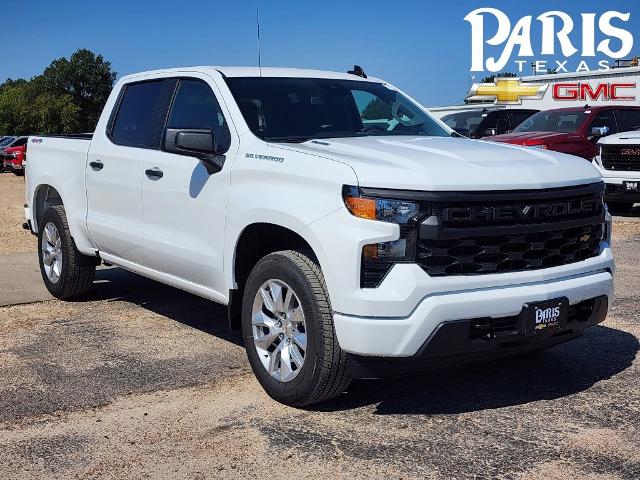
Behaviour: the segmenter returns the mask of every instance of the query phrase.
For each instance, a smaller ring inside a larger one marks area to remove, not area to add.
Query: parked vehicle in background
[[[18,136],[14,137],[8,137],[11,139],[6,141],[3,145],[0,145],[0,152],[8,148],[19,146],[23,146],[27,144],[28,136]]]
[[[249,361],[261,385],[273,398],[290,405],[308,405],[340,395],[353,377],[368,378],[533,351],[575,338],[605,319],[612,293],[614,264],[610,246],[611,220],[602,201],[603,181],[594,166],[576,157],[462,138],[396,88],[357,69],[352,74],[298,69],[199,67],[141,73],[120,78],[107,102],[93,135],[30,138],[25,195],[27,225],[38,237],[38,254],[43,282],[54,297],[71,298],[86,294],[92,286],[95,268],[101,260],[227,305],[231,328],[241,328]]]
[[[24,165],[26,158],[26,136],[25,138],[25,144],[5,148],[0,154],[0,161],[2,161],[4,169],[11,171],[17,175],[23,175],[24,171]]]
[[[640,127],[640,107],[624,106],[617,107],[609,106],[591,107],[587,105],[580,108],[563,108],[544,111],[535,114],[526,120],[511,133],[493,137],[487,140],[552,150],[575,155],[591,160],[599,153],[598,140],[609,135],[622,131],[634,130]]]
[[[5,172],[6,168],[4,164],[4,158],[3,154],[6,149],[15,146],[25,145],[28,137],[6,136],[0,141],[0,172]]]
[[[479,109],[463,111],[446,115],[440,119],[451,128],[462,135],[475,139],[509,133],[538,110],[524,109],[502,109],[478,108]]]
[[[624,132],[603,138],[599,141],[600,151],[593,163],[600,172],[606,184],[605,197],[612,212],[621,213],[628,213],[635,203],[640,202],[640,131],[634,131]]]

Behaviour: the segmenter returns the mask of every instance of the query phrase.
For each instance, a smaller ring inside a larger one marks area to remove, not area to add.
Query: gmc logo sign
[[[524,205],[510,205],[490,207],[479,206],[467,207],[456,207],[443,209],[443,220],[447,222],[484,222],[494,220],[524,220],[545,219],[600,212],[600,203],[598,199],[575,199],[577,200],[564,201],[544,204]]]
[[[636,156],[640,156],[640,148],[634,148],[636,149],[630,148],[624,148],[620,150],[620,154],[623,155]]]
[[[628,89],[636,89],[636,83],[601,83],[594,87],[587,83],[574,82],[570,83],[557,83],[553,85],[552,94],[554,100],[580,101],[597,100],[628,101],[632,101],[636,99],[636,95],[630,95]]]

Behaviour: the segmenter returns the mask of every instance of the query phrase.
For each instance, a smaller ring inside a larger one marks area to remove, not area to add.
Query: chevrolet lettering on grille
[[[496,220],[537,220],[573,216],[599,212],[600,202],[596,199],[591,198],[587,199],[575,200],[541,204],[519,205],[491,206],[451,207],[443,209],[443,221],[448,222],[476,222]]]

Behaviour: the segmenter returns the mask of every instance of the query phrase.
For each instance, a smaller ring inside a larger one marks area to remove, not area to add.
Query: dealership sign
[[[620,101],[627,102],[636,100],[636,83],[616,83],[603,81],[599,83],[579,82],[559,82],[551,84],[551,95],[554,101],[583,101],[587,102],[610,101]],[[495,83],[477,83],[472,86],[466,98],[477,97],[484,97],[488,100],[494,100],[495,104],[510,105],[521,104],[523,100],[541,100],[549,88],[550,83],[523,83],[519,78],[496,78]]]
[[[526,65],[532,61],[537,72],[552,69],[559,73],[569,72],[567,63],[579,53],[580,60],[574,71],[606,70],[610,68],[609,60],[603,58],[594,64],[596,55],[613,59],[625,58],[632,50],[634,42],[633,35],[623,25],[630,20],[630,13],[607,11],[600,15],[593,13],[582,13],[577,23],[568,13],[560,11],[549,11],[535,17],[541,29],[540,41],[534,45],[531,38],[531,31],[534,21],[533,16],[524,16],[513,24],[507,15],[498,8],[477,8],[463,18],[471,24],[471,71],[499,72],[507,67],[522,73]],[[491,56],[485,59],[485,45],[503,48],[501,53],[498,57]],[[484,25],[488,17],[497,22],[497,30],[490,32]],[[557,56],[556,61],[534,60],[538,56]],[[579,43],[569,37],[573,33],[574,37],[581,38]],[[596,42],[597,32],[604,38]],[[516,56],[515,60],[510,64],[514,51]]]

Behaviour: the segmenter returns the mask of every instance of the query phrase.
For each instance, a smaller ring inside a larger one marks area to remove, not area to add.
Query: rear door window
[[[111,132],[111,137],[117,144],[143,148],[158,148],[159,140],[157,133],[158,125],[162,121],[161,114],[163,102],[163,92],[165,85],[165,80],[157,80],[153,81],[136,83],[125,86]]]
[[[622,109],[623,110],[616,110],[615,114],[620,132],[631,131],[636,130],[640,130],[640,110],[636,110],[630,109],[626,110]]]

